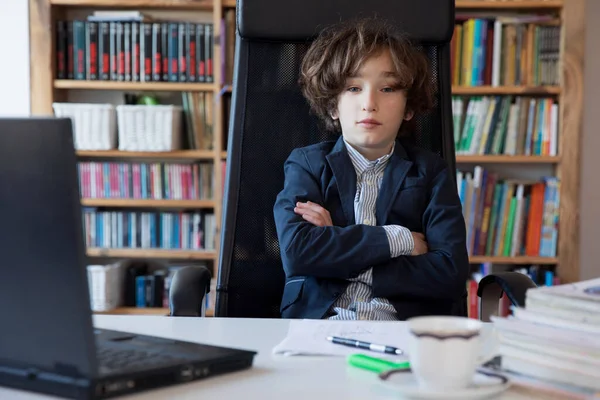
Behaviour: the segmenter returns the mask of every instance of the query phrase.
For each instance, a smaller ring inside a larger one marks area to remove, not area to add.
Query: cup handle
[[[485,339],[482,347],[483,351],[481,355],[478,358],[478,365],[484,364],[499,355],[499,340],[497,331],[492,327],[486,334],[486,339]]]

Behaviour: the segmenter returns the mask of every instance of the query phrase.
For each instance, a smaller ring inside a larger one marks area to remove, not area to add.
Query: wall
[[[600,0],[587,0],[585,13],[586,17],[585,24],[586,33],[585,38],[584,89],[583,131],[582,135],[581,188],[580,225],[580,279],[587,279],[600,277],[600,247],[597,242],[600,237],[600,177],[598,173],[600,169],[600,131],[600,113],[598,113],[598,100],[600,96],[600,55],[599,51],[600,37],[600,25],[597,21],[600,17]]]
[[[0,116],[14,116],[29,115],[30,111],[29,42],[29,31],[28,0],[0,0],[0,53],[2,57],[0,64]]]

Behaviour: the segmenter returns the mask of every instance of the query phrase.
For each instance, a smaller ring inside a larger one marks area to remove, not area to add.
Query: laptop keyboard
[[[168,354],[145,351],[141,349],[137,349],[117,347],[111,346],[109,343],[98,346],[97,355],[100,366],[103,370],[117,371],[139,369],[144,369],[168,365],[181,360],[181,357],[175,357]]]

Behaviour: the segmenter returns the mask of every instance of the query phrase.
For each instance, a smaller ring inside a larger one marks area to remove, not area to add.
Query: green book
[[[485,255],[493,255],[494,244],[494,240],[496,236],[496,230],[500,200],[502,196],[504,188],[504,184],[500,182],[501,183],[496,183],[495,187],[493,200],[490,212],[490,219],[488,229],[488,234],[487,238],[485,251]]]
[[[510,205],[508,218],[506,232],[504,237],[504,241],[503,256],[510,256],[511,252],[512,239],[513,233],[514,221],[516,210],[517,202],[517,198],[513,196],[510,201]]]

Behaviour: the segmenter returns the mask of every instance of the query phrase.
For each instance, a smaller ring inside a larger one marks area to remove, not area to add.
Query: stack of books
[[[513,308],[513,315],[508,317],[491,317],[498,337],[500,360],[500,369],[515,381],[572,395],[579,395],[583,397],[600,396],[600,278],[574,283],[540,287],[528,290],[524,307]]]

